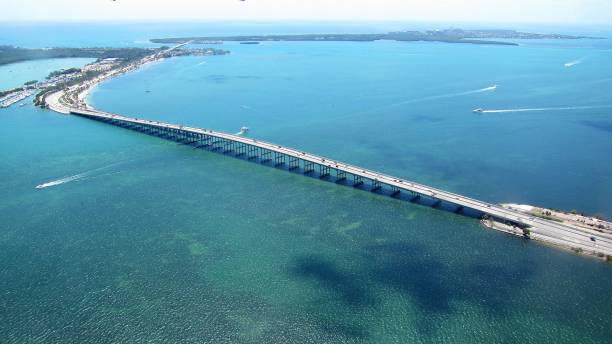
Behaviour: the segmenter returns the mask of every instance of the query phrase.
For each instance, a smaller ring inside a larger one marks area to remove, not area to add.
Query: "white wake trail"
[[[506,113],[527,112],[550,111],[561,111],[580,110],[597,109],[612,108],[612,106],[574,106],[572,107],[556,107],[534,108],[510,109],[486,110],[479,111],[482,113]]]
[[[497,89],[498,85],[494,85],[480,89],[462,92],[431,96],[420,98],[413,99],[388,105],[381,108],[393,107],[395,106],[407,104],[427,101],[441,99],[451,98],[463,96],[480,93],[494,91]]]
[[[54,186],[60,185],[74,181],[76,181],[83,178],[88,174],[86,173],[81,173],[83,174],[79,174],[72,176],[66,177],[56,180],[44,183],[36,186],[35,188],[37,189],[41,189]]]
[[[95,178],[106,175],[119,173],[119,171],[98,173],[101,171],[104,171],[114,167],[126,164],[126,163],[130,161],[123,161],[115,163],[109,165],[97,168],[81,173],[71,176],[47,182],[36,186],[35,189],[42,189],[81,180],[86,178],[89,179]]]
[[[492,85],[494,86],[487,87],[480,89],[462,92],[456,93],[452,93],[441,95],[427,97],[416,99],[407,102],[415,102],[422,101],[439,99],[457,97],[467,95],[480,93],[492,91],[496,90],[498,86],[496,85]]]
[[[582,63],[583,61],[583,59],[577,59],[579,60],[572,61],[564,64],[565,67],[568,68],[569,68]]]

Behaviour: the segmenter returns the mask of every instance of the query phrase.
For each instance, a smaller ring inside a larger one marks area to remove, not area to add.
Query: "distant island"
[[[453,43],[482,44],[507,45],[517,46],[517,43],[502,41],[496,41],[491,39],[583,39],[592,37],[551,34],[528,33],[511,30],[467,30],[452,28],[443,30],[415,31],[403,31],[378,34],[318,34],[272,35],[234,36],[181,37],[177,38],[163,38],[151,39],[150,42],[164,44],[169,43],[176,44],[191,41],[195,44],[206,44],[210,42],[229,41],[250,42],[273,41],[333,41],[368,42],[380,40],[407,41],[423,41]]]

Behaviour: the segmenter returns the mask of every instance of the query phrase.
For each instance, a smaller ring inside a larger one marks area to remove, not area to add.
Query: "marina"
[[[35,91],[28,89],[13,93],[2,98],[0,98],[0,108],[4,108],[8,107],[25,99],[33,95]],[[22,106],[24,105],[19,105]]]

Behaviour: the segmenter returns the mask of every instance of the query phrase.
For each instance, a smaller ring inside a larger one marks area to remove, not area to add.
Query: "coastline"
[[[148,56],[141,60],[132,63],[120,69],[112,69],[82,83],[70,87],[66,90],[61,90],[53,92],[43,96],[43,103],[50,109],[59,113],[66,114],[70,114],[71,105],[79,105],[84,108],[90,110],[96,110],[88,101],[89,94],[94,91],[97,86],[106,81],[119,76],[138,70],[147,65],[164,60],[165,57],[156,55]],[[64,99],[68,94],[72,97],[72,104]]]

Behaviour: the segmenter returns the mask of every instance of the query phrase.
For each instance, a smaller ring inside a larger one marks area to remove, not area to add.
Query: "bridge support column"
[[[397,186],[392,186],[392,190],[391,197],[396,197],[400,196],[401,191],[400,190]]]
[[[323,165],[319,165],[319,178],[321,179],[325,178],[330,175],[330,170],[329,166]]]
[[[197,134],[191,132],[187,134],[187,138],[188,138],[186,145],[192,145],[199,142],[199,138]]]
[[[290,170],[294,170],[299,168],[299,159],[295,157],[291,156],[289,156],[289,165],[288,169]]]
[[[336,177],[336,182],[338,183],[343,181],[347,179],[346,176],[346,172],[338,169],[335,169]]]
[[[265,162],[271,161],[271,154],[272,152],[268,150],[264,149],[262,149],[261,154],[261,162],[263,163],[267,163]]]
[[[163,127],[160,127],[158,131],[158,136],[165,139],[169,138],[169,130],[167,128]]]
[[[464,206],[460,206],[462,205],[458,206],[456,210],[453,212],[458,213],[459,213],[463,212],[464,208]]]
[[[209,140],[209,136],[203,134],[199,134],[197,143],[198,143],[196,147],[194,148],[202,148],[206,146],[207,146],[207,141]]]
[[[284,154],[280,154],[276,153],[275,156],[275,167],[277,167],[281,166],[285,164],[285,156]]]
[[[248,157],[247,155],[248,160],[256,159],[257,158],[259,154],[258,155],[259,148],[255,146],[249,145],[248,148]]]
[[[229,140],[225,140],[223,144],[223,153],[229,153],[233,151],[234,151],[234,142]]]
[[[433,202],[432,207],[436,208],[440,206],[442,202],[442,201],[438,199],[434,199],[434,204]]]
[[[381,182],[375,179],[373,180],[371,180],[371,189],[370,191],[374,192],[380,190],[382,187]]]
[[[304,160],[304,174],[308,174],[314,172],[314,163],[306,160]]]
[[[241,156],[246,155],[246,151],[247,147],[246,144],[238,143],[237,142],[236,157],[240,157]]]
[[[362,177],[357,175],[353,175],[353,186],[356,187],[364,184],[363,179]]]
[[[224,142],[224,140],[222,139],[214,139],[211,144],[211,147],[213,151],[219,150],[221,149]]]
[[[410,202],[413,202],[419,200],[421,197],[421,195],[413,191],[411,191],[412,196],[413,196],[410,200]]]

